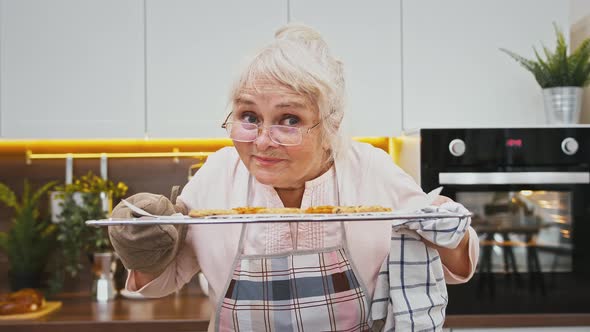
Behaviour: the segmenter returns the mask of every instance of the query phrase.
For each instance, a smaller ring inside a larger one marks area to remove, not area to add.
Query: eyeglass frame
[[[276,142],[272,137],[269,130],[269,139],[273,142],[279,145],[284,146],[295,146],[300,145],[303,141],[303,134],[309,134],[311,130],[317,127],[322,121],[321,120],[317,123],[311,127],[307,128],[306,132],[302,132],[302,129],[306,129],[304,128],[294,127],[282,125],[272,125],[264,127],[258,124],[245,122],[233,121],[228,121],[233,113],[233,111],[228,114],[228,115],[220,127],[227,130],[227,125],[235,123],[245,123],[252,124],[257,126],[257,132],[256,137],[252,140],[246,140],[248,141],[240,140],[236,140],[230,137],[232,140],[240,142],[253,142],[260,137],[260,131],[266,128],[269,129],[272,127],[285,127],[294,128],[298,130],[300,134],[301,140],[298,144],[287,144]]]

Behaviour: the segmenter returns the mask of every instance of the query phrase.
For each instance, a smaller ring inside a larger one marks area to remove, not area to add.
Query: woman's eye
[[[250,112],[245,112],[240,115],[240,121],[250,123],[257,123],[258,121],[258,117],[254,114]]]
[[[294,126],[300,123],[300,121],[298,117],[292,116],[287,116],[289,117],[285,117],[281,122],[281,125],[292,126]]]

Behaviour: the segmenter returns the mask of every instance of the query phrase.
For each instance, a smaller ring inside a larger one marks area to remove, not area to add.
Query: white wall
[[[568,3],[561,0],[500,0],[488,1],[454,0],[439,1],[425,0],[410,0],[403,3],[403,99],[404,129],[428,127],[438,128],[459,127],[496,127],[542,125],[545,121],[541,89],[531,73],[498,49],[505,48],[528,58],[534,57],[532,46],[539,48],[541,43],[553,49],[555,44],[555,35],[552,22],[562,27],[568,27],[569,16]]]

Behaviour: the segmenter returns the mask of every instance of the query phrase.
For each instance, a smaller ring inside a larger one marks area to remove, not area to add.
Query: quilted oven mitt
[[[108,226],[108,232],[112,245],[120,257],[122,262],[127,269],[134,270],[156,276],[160,275],[173,260],[183,244],[187,230],[187,225],[152,225],[146,226],[127,225],[123,226]],[[179,187],[173,187],[171,200],[162,195],[147,193],[140,193],[133,195],[126,199],[130,203],[154,215],[169,215],[186,210],[182,204],[174,205]],[[128,207],[121,202],[113,209],[112,218],[126,218],[130,219],[136,217]]]

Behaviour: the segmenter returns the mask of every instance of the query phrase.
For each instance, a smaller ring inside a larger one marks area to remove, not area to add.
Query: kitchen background
[[[270,39],[276,28],[290,21],[304,22],[318,29],[345,64],[349,95],[348,132],[356,136],[398,136],[404,129],[421,127],[536,125],[545,123],[539,89],[532,76],[498,49],[503,47],[528,57],[533,57],[532,46],[542,42],[552,49],[555,42],[553,21],[566,32],[573,28],[572,43],[581,38],[589,25],[590,4],[586,1],[543,0],[479,0],[350,1],[274,0],[230,1],[131,0],[121,1],[32,0],[18,1],[3,0],[0,4],[0,134],[2,138],[162,138],[219,137],[225,135],[219,125],[225,116],[229,86],[242,60]],[[590,122],[590,115],[585,112],[583,121]]]
[[[131,152],[158,151],[158,147],[183,151],[215,151],[225,141],[203,142],[200,138],[223,138],[225,133],[219,126],[227,113],[229,87],[244,58],[271,39],[276,28],[288,22],[302,22],[318,29],[345,65],[349,100],[345,123],[346,135],[398,137],[416,128],[541,126],[545,124],[541,91],[533,76],[498,48],[505,48],[530,58],[534,56],[532,46],[546,45],[552,50],[555,45],[554,23],[563,30],[572,49],[590,35],[590,1],[584,0],[410,0],[323,1],[301,0],[200,1],[178,0],[0,0],[0,180],[20,193],[26,177],[36,186],[52,180],[65,181],[65,159],[26,160],[26,149],[34,153],[69,152],[120,152],[123,144]],[[186,183],[190,167],[198,158],[119,158],[108,160],[108,178],[128,184],[128,194],[145,191],[169,195],[170,185]],[[90,170],[100,175],[100,159],[76,159],[73,163],[74,177],[85,174]],[[93,277],[88,273],[66,285],[66,290],[73,291],[87,288]],[[0,290],[8,290],[7,257],[0,253]],[[0,210],[0,232],[9,229],[12,211],[1,205]],[[586,91],[580,123],[590,123],[590,94]],[[407,169],[411,174],[417,171],[415,164]],[[88,139],[102,139],[93,146]],[[119,143],[119,147],[110,146],[111,139]]]

